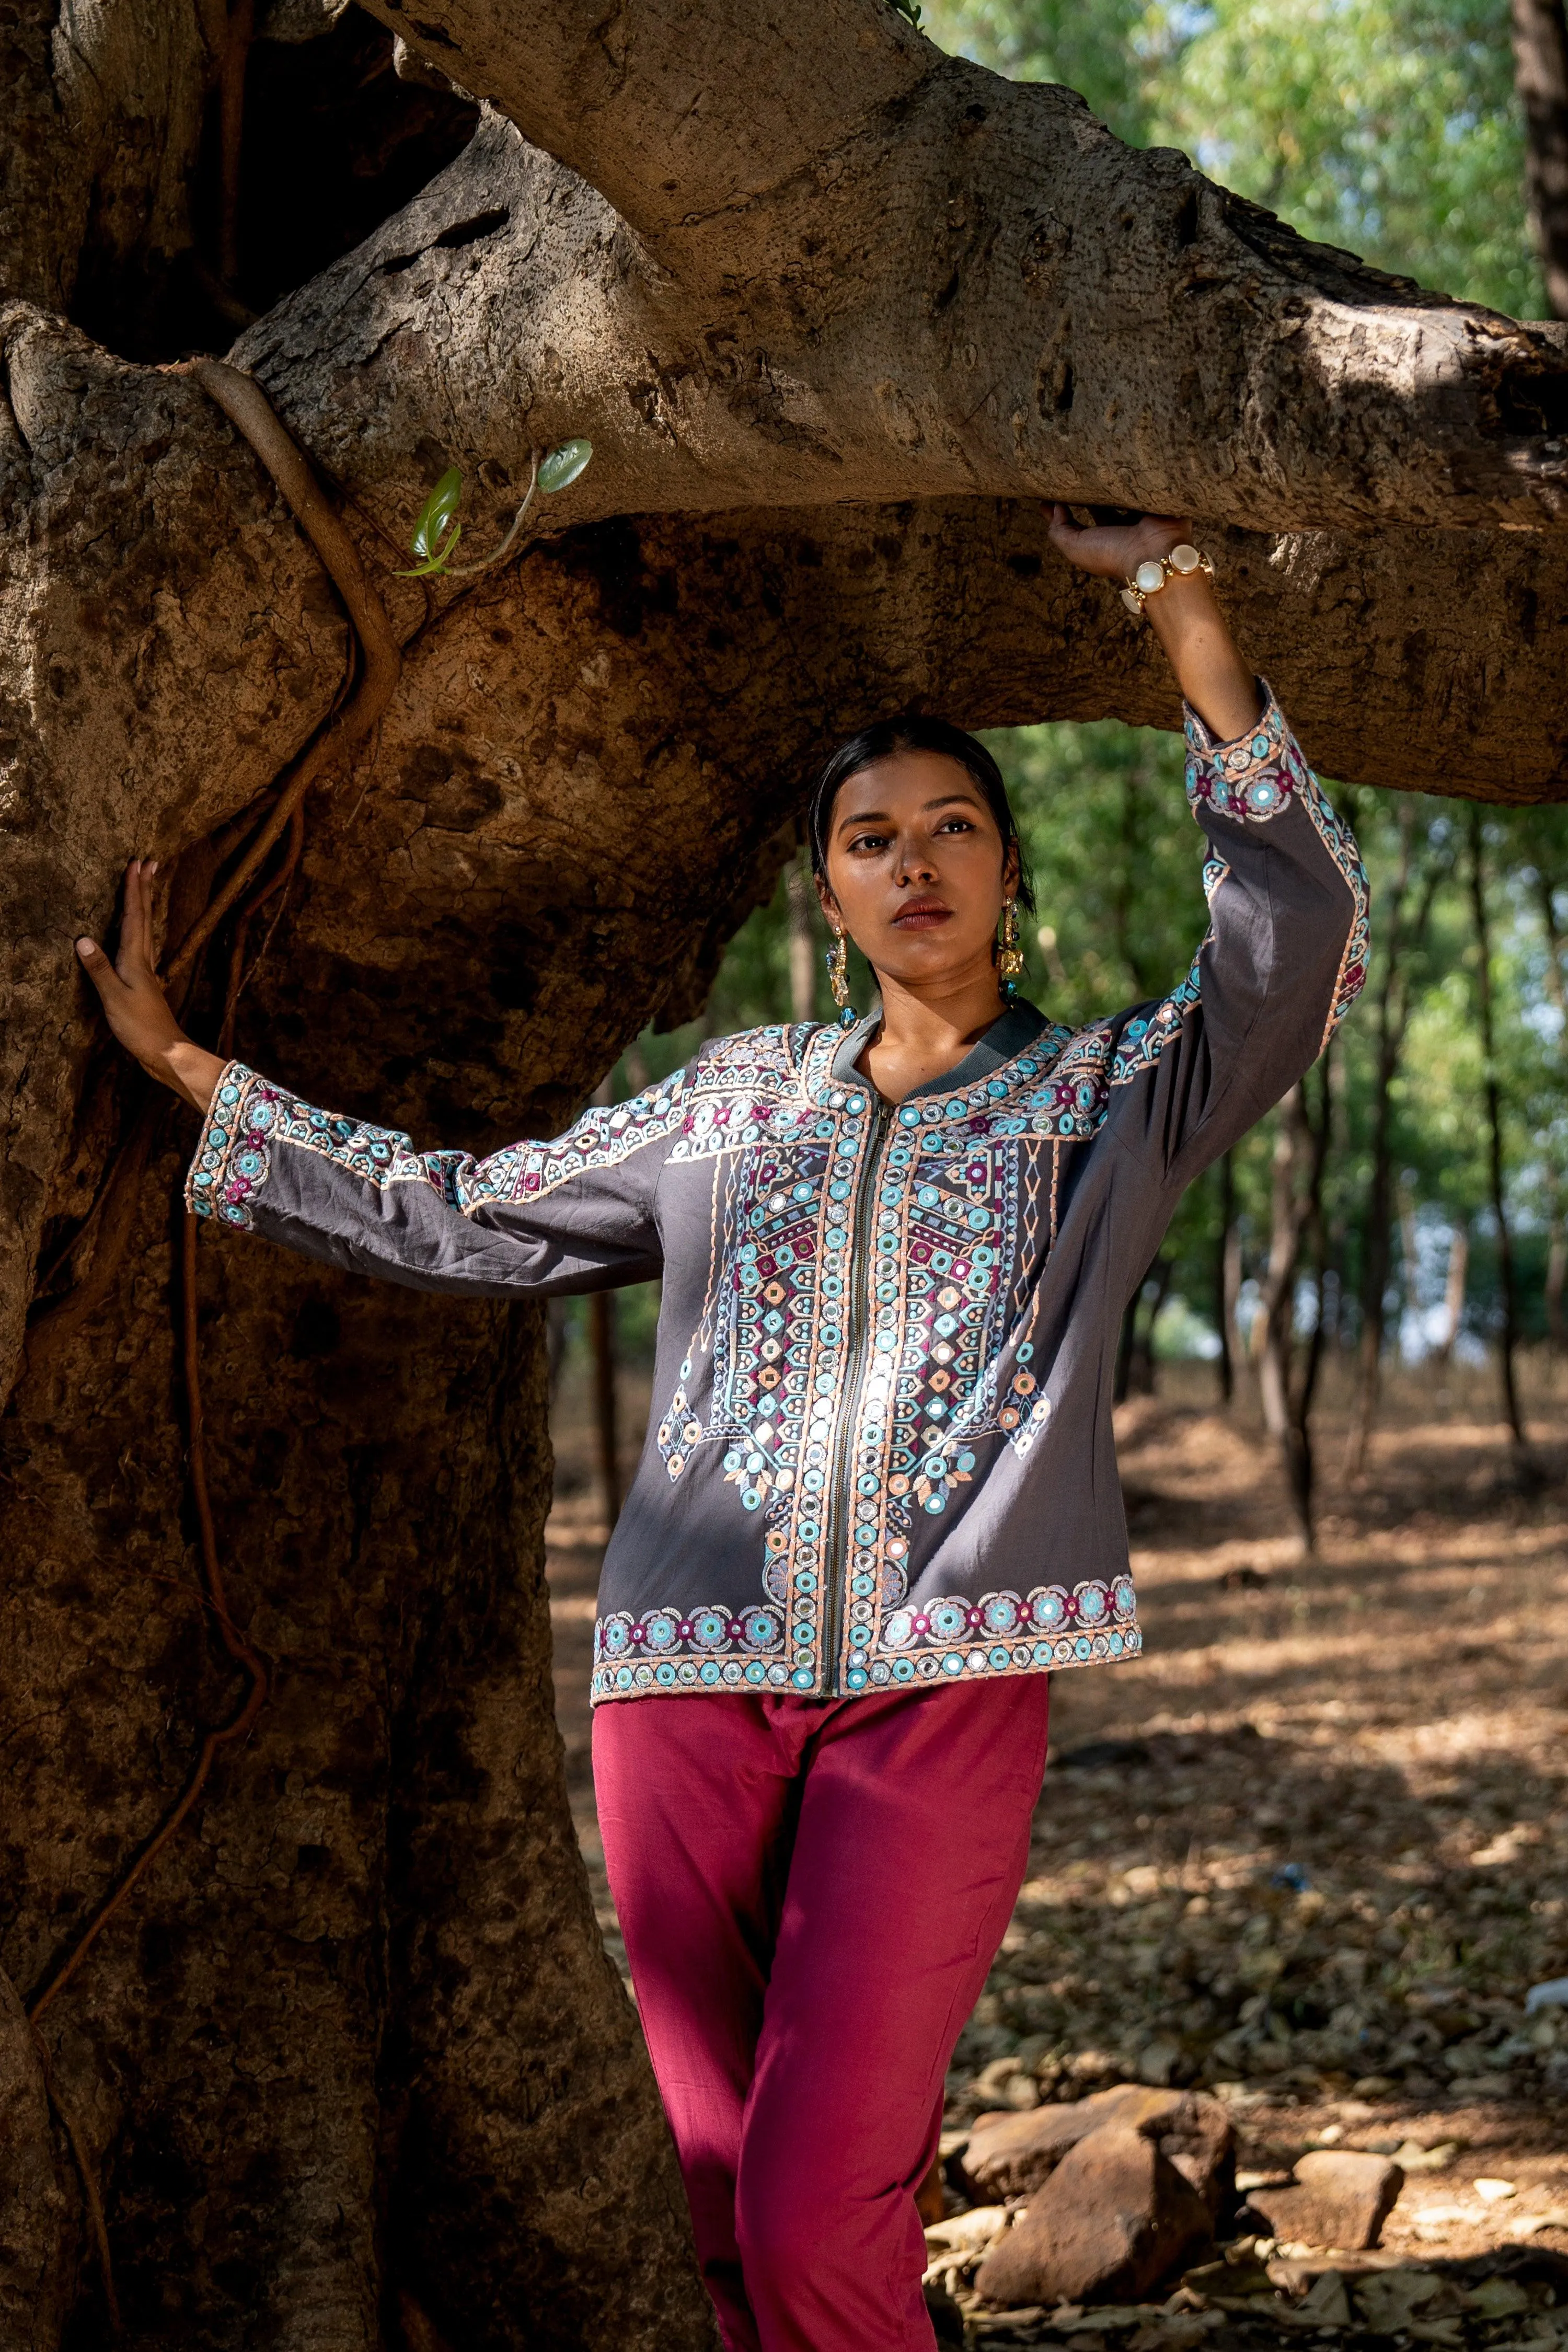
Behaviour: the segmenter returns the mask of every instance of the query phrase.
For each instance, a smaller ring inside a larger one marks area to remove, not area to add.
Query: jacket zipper
[[[876,1090],[867,1086],[870,1132],[864,1156],[852,1229],[846,1322],[845,1372],[828,1477],[829,1507],[823,1556],[828,1573],[825,1616],[824,1662],[828,1696],[841,1696],[839,1656],[850,1568],[850,1534],[855,1515],[854,1476],[855,1444],[872,1339],[870,1236],[881,1186],[879,1163],[890,1117],[889,1107]]]

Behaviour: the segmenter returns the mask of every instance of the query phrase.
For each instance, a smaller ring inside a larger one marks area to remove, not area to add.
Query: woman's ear
[[[1009,841],[1005,853],[1002,879],[1005,898],[1016,898],[1021,885],[1022,874],[1019,845],[1016,837]]]
[[[846,926],[835,895],[823,876],[816,874],[813,877],[824,916],[831,928],[837,932],[846,930]]]

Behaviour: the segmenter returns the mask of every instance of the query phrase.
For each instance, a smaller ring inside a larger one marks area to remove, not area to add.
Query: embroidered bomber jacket
[[[1128,1659],[1141,1645],[1109,1410],[1120,1321],[1186,1185],[1278,1100],[1316,1057],[1363,982],[1367,941],[1365,878],[1353,838],[1315,782],[1271,696],[1251,735],[1217,747],[1189,711],[1187,796],[1208,839],[1209,931],[1171,994],[1070,1033],[1016,1003],[957,1067],[891,1107],[854,1067],[873,1025],[768,1027],[710,1043],[692,1063],[629,1102],[589,1110],[560,1139],[518,1143],[479,1161],[458,1151],[416,1152],[405,1135],[314,1108],[237,1063],[224,1071],[186,1181],[192,1208],[336,1265],[430,1289],[571,1294],[663,1276],[652,1427],[604,1565],[592,1681],[595,1702],[663,1692],[749,1690],[845,1696]]]

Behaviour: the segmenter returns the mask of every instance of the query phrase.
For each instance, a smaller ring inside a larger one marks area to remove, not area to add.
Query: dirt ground
[[[949,2078],[950,2149],[978,2111],[1069,2097],[1124,2078],[1202,2086],[1227,2100],[1239,2130],[1242,2186],[1279,2177],[1315,2145],[1399,2152],[1407,2180],[1371,2264],[1457,2281],[1393,2330],[1356,2302],[1322,2340],[1568,2347],[1568,2007],[1524,2006],[1530,1987],[1568,1975],[1568,1392],[1539,1367],[1527,1386],[1542,1481],[1523,1491],[1513,1476],[1485,1371],[1397,1377],[1366,1477],[1351,1488],[1340,1475],[1344,1424],[1331,1398],[1318,1433],[1325,1506],[1316,1556],[1300,1556],[1275,1460],[1248,1399],[1221,1413],[1205,1368],[1163,1367],[1161,1395],[1122,1408],[1118,1431],[1147,1647],[1137,1664],[1059,1675],[1029,1879]],[[603,1523],[590,1471],[581,1375],[567,1372],[557,1413],[558,1501],[548,1529],[559,1707],[580,1834],[612,1951],[621,1958],[594,1823],[585,1694]],[[1120,2314],[1062,2312],[1026,2321],[970,2308],[972,2337],[1089,2346],[1280,2343],[1318,2323],[1289,2297],[1326,2262],[1262,2240],[1276,2290],[1222,2314],[1191,2295]],[[627,1422],[641,1435],[640,1401],[628,1382]],[[962,2269],[949,2282],[973,2307]]]

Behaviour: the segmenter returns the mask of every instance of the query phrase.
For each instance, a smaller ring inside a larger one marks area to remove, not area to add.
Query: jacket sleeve
[[[1310,770],[1271,691],[1266,688],[1264,714],[1245,738],[1217,745],[1194,712],[1186,711],[1187,800],[1210,845],[1204,877],[1211,925],[1185,979],[1158,1005],[1139,1007],[1121,1024],[1110,1074],[1111,1101],[1126,1087],[1116,1127],[1126,1143],[1153,1155],[1169,1184],[1179,1192],[1282,1097],[1319,1056],[1364,982],[1368,946],[1368,890],[1357,844]]]
[[[318,1261],[423,1289],[499,1295],[589,1292],[651,1278],[661,1271],[662,1253],[653,1195],[669,1143],[686,1124],[686,1073],[679,1072],[628,1103],[589,1109],[565,1135],[548,1142],[520,1142],[480,1160],[455,1150],[416,1153],[405,1134],[313,1108],[239,1063],[229,1063],[219,1079],[186,1180],[185,1201],[195,1214],[261,1234]]]

